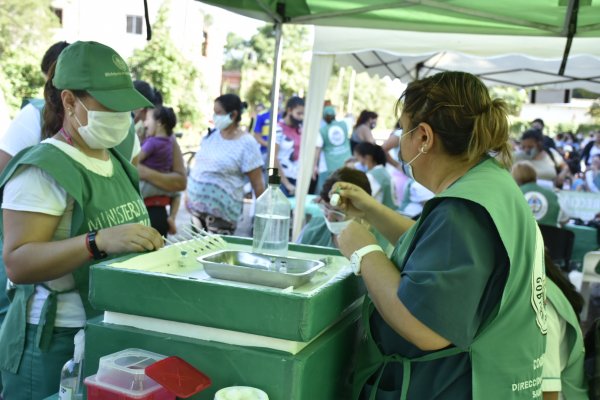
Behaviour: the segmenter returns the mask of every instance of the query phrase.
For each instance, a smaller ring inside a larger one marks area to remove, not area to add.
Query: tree
[[[44,80],[39,67],[41,59],[46,49],[52,44],[52,30],[58,26],[58,19],[51,9],[50,0],[2,0],[2,7],[0,7],[0,57],[2,64],[0,71],[0,88],[4,93],[11,115],[19,109],[22,99],[26,97],[39,97]]]
[[[223,70],[228,71],[240,71],[243,65],[245,52],[249,42],[246,41],[240,36],[235,33],[229,32],[226,39]]]
[[[600,123],[600,98],[594,101],[591,105],[587,113],[587,114],[591,116],[593,120],[597,123]]]
[[[265,25],[247,42],[242,67],[242,86],[240,91],[245,100],[250,104],[264,103],[269,105],[270,101],[269,95],[271,89],[274,64],[275,34],[272,25]],[[283,25],[283,42],[281,76],[281,86],[280,91],[285,99],[293,95],[303,95],[308,85],[310,42],[307,27],[298,25]],[[238,48],[242,46],[238,44]]]
[[[159,10],[152,32],[152,38],[143,49],[136,50],[129,60],[129,64],[136,79],[141,79],[147,81],[157,88],[163,96],[164,103],[174,108],[177,114],[178,119],[183,127],[192,126],[198,129],[203,129],[203,120],[197,102],[198,94],[202,87],[201,78],[199,72],[192,63],[185,58],[178,50],[170,36],[167,21],[169,13],[169,2],[165,1]]]
[[[524,103],[527,101],[527,95],[525,91],[511,86],[494,86],[489,89],[490,95],[493,98],[499,98],[503,99],[506,103],[508,107],[508,111],[509,115],[515,116],[519,116]]]

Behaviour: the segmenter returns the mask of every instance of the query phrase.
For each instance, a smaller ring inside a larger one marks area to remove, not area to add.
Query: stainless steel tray
[[[203,264],[205,272],[213,278],[250,283],[280,288],[286,288],[292,286],[297,287],[309,281],[319,268],[324,266],[323,262],[315,260],[307,260],[289,257],[272,256],[241,251],[226,250],[198,257],[198,261]]]

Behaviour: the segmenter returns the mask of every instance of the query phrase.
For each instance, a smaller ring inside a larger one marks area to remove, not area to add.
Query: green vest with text
[[[410,363],[426,362],[464,352],[469,352],[472,366],[472,393],[475,400],[496,400],[541,398],[542,362],[545,349],[546,320],[545,303],[545,279],[543,259],[543,239],[527,205],[510,174],[493,159],[486,158],[447,189],[425,204],[421,217],[402,237],[390,260],[402,271],[410,254],[411,243],[420,224],[443,198],[460,198],[479,204],[488,212],[495,225],[510,262],[510,269],[505,288],[497,309],[480,328],[470,347],[466,349],[451,347],[412,360],[400,355],[382,355],[369,333],[361,346],[354,390],[355,399],[366,381],[379,370],[379,374],[369,399],[386,399],[377,392],[381,376],[381,366],[391,362],[401,362],[404,367],[401,399],[406,399],[410,382]],[[373,308],[368,297],[364,307],[363,323],[368,323]]]
[[[113,176],[106,177],[93,173],[52,144],[41,144],[25,150],[16,155],[6,168],[1,177],[2,189],[18,167],[24,165],[36,166],[52,176],[74,201],[71,228],[71,237],[81,235],[90,231],[128,223],[141,223],[150,226],[148,214],[139,193],[137,172],[133,166],[116,151],[109,151],[113,166]],[[35,285],[17,285],[10,293],[11,303],[0,331],[0,369],[17,374],[25,345],[25,332],[27,321],[27,304],[35,289]],[[44,351],[50,343],[56,310],[56,297],[62,293],[51,291],[47,301],[51,306],[44,305],[38,328],[37,346]],[[88,299],[90,262],[74,271],[75,288],[79,293],[88,318],[101,314],[91,307]],[[4,270],[4,264],[0,268]]]
[[[541,224],[553,226],[557,226],[559,222],[560,206],[558,200],[558,196],[553,191],[533,183],[526,183],[528,184],[521,185],[520,188],[525,197],[536,220]]]
[[[333,122],[324,126],[319,130],[323,141],[323,146],[322,151],[324,155],[328,173],[332,172],[344,166],[344,162],[351,157],[350,144],[348,137],[347,125],[342,121],[333,121]]]
[[[383,167],[375,168],[372,169],[368,172],[379,184],[383,193],[382,204],[396,211],[397,206],[394,200],[393,189],[392,184],[391,177],[388,171]]]

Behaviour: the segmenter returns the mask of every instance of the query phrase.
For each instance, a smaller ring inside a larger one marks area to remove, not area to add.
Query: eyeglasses
[[[340,222],[344,221],[348,218],[347,217],[345,213],[341,211],[333,209],[332,207],[328,205],[323,203],[319,203],[319,207],[327,219],[332,222]]]

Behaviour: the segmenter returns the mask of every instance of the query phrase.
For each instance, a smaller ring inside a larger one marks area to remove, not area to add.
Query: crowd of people
[[[517,142],[510,142],[505,102],[491,98],[487,89],[477,77],[463,72],[445,72],[410,83],[401,97],[399,121],[381,147],[372,136],[379,114],[370,110],[362,111],[354,124],[340,118],[330,103],[323,108],[319,132],[303,132],[304,99],[290,96],[276,122],[274,141],[275,164],[281,176],[281,189],[288,197],[298,196],[296,185],[300,167],[313,171],[313,190],[323,214],[307,221],[298,242],[336,248],[349,259],[353,272],[362,277],[368,292],[363,310],[366,332],[360,345],[367,357],[356,362],[354,398],[513,398],[525,381],[533,394],[562,392],[569,399],[585,399],[581,334],[577,318],[581,301],[545,253],[537,223],[556,225],[567,221],[556,200],[556,189],[600,192],[600,132],[582,142],[571,134],[559,134],[553,140],[545,135],[543,121],[537,119]],[[57,391],[61,366],[73,355],[73,337],[96,312],[88,301],[90,264],[128,252],[154,251],[162,247],[165,235],[177,233],[176,217],[185,190],[185,204],[196,228],[223,235],[233,235],[241,218],[247,182],[256,198],[264,192],[269,123],[274,117],[269,110],[259,114],[249,132],[240,124],[248,105],[235,94],[224,94],[213,100],[213,128],[202,139],[192,167],[187,172],[174,132],[178,120],[174,109],[164,104],[160,91],[143,81],[133,81],[126,62],[111,48],[95,42],[57,43],[48,50],[41,65],[47,78],[43,98],[26,104],[0,139],[3,259],[0,281],[0,335],[1,393],[5,400],[45,398]],[[301,165],[301,136],[316,134],[316,153],[311,165]],[[542,216],[533,213],[533,192],[552,204]]]

